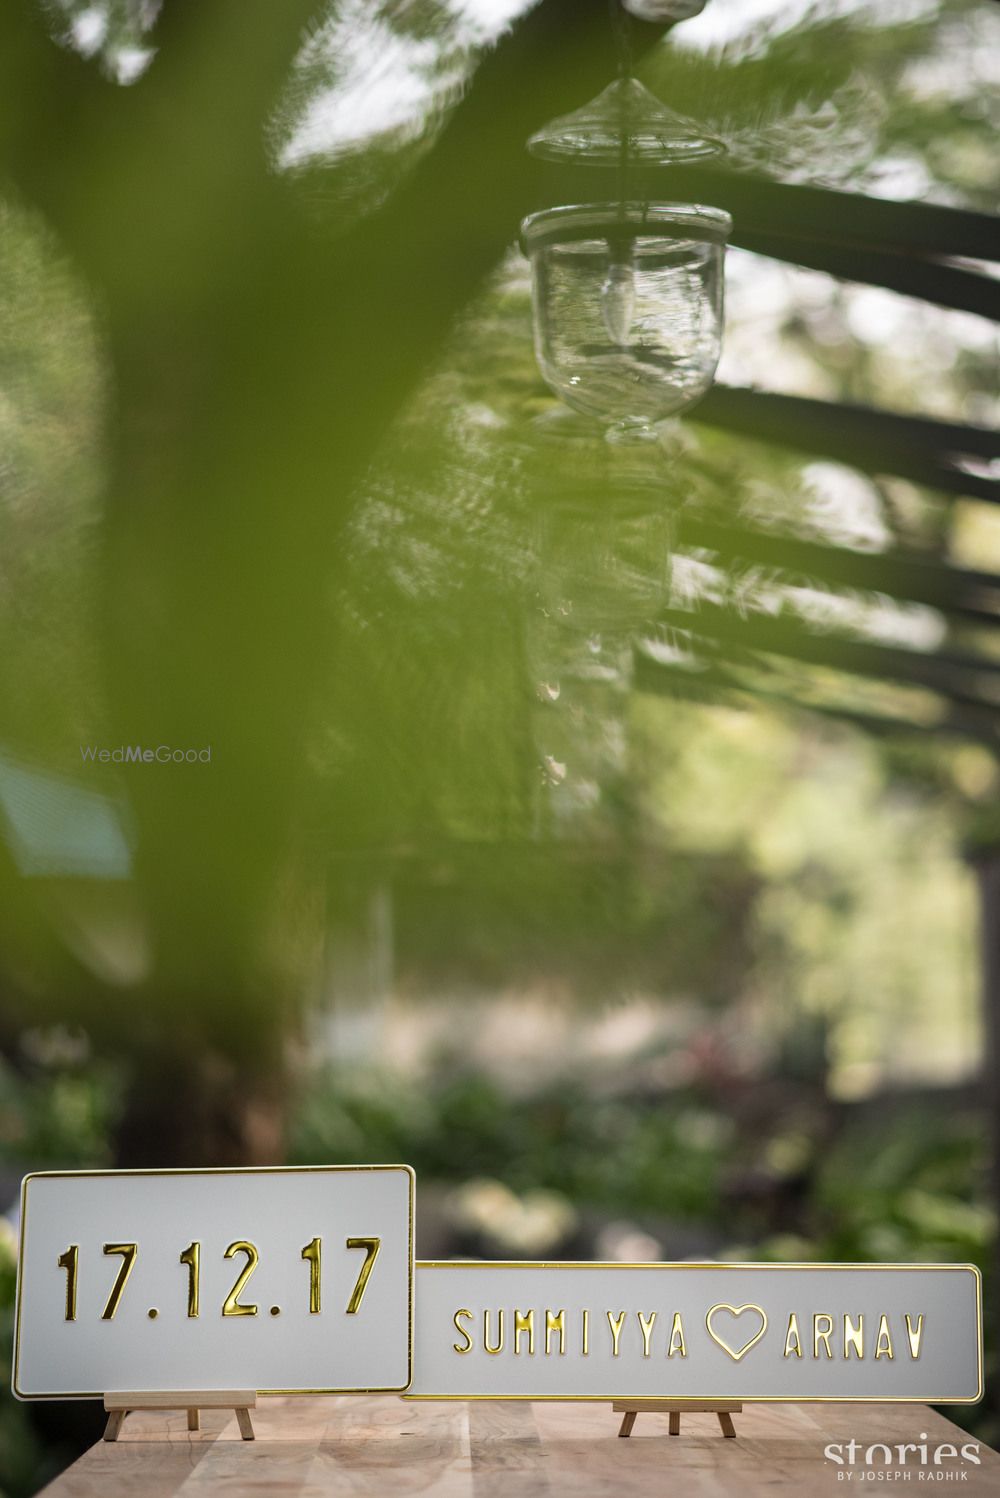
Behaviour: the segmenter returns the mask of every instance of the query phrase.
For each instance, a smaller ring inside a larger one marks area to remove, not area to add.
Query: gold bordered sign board
[[[981,1288],[978,1270],[966,1265],[579,1264],[417,1261],[416,1270],[415,1366],[409,1397],[704,1401],[718,1400],[974,1402],[982,1396]]]
[[[235,1170],[44,1173],[28,1176],[23,1183],[13,1386],[19,1398],[97,1397],[114,1390],[256,1389],[262,1392],[399,1392],[409,1385],[412,1361],[413,1173],[406,1165]]]

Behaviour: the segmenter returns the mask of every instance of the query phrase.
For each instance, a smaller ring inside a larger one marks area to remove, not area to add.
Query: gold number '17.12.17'
[[[346,1309],[346,1314],[353,1315],[359,1311],[373,1268],[381,1246],[381,1239],[377,1237],[351,1237],[346,1240],[346,1245],[349,1249],[362,1248],[366,1250],[366,1257]]]
[[[188,1266],[188,1281],[187,1314],[189,1318],[199,1317],[200,1301],[200,1245],[199,1241],[193,1241],[179,1256],[180,1264]]]
[[[258,1251],[252,1243],[240,1239],[230,1244],[224,1252],[224,1257],[228,1259],[239,1253],[245,1254],[247,1261],[225,1301],[222,1310],[222,1316],[256,1316],[259,1312],[256,1304],[241,1305],[238,1298],[258,1264]]]
[[[246,1262],[222,1307],[222,1316],[257,1316],[257,1304],[242,1304],[239,1299],[260,1259],[256,1246],[245,1240],[236,1240],[225,1250],[224,1257],[228,1259],[242,1252],[246,1257]],[[108,1321],[114,1319],[138,1254],[138,1243],[105,1243],[102,1252],[107,1256],[120,1255],[122,1261],[102,1314],[102,1319]],[[346,1314],[353,1315],[359,1312],[381,1245],[379,1237],[351,1237],[346,1239],[347,1249],[365,1249],[365,1258],[346,1308]],[[200,1242],[194,1240],[179,1256],[180,1263],[188,1269],[187,1316],[194,1319],[200,1314]],[[72,1244],[57,1260],[58,1266],[66,1271],[65,1320],[75,1322],[77,1315],[77,1295],[79,1260],[79,1245]],[[321,1307],[322,1240],[315,1236],[301,1251],[301,1258],[310,1265],[309,1314],[319,1314]]]
[[[109,1243],[103,1245],[103,1254],[108,1255],[121,1255],[122,1262],[102,1314],[102,1320],[110,1320],[114,1317],[138,1253],[138,1243]]]
[[[70,1321],[76,1320],[77,1296],[77,1284],[79,1253],[79,1246],[74,1244],[69,1247],[57,1260],[58,1266],[66,1270],[67,1274],[65,1306],[65,1320]]]

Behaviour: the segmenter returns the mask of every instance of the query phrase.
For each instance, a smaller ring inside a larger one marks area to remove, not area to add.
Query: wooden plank
[[[559,1498],[660,1498],[666,1487],[692,1498],[787,1498],[846,1490],[840,1468],[824,1454],[827,1444],[856,1441],[863,1452],[871,1444],[962,1447],[970,1438],[939,1414],[922,1405],[744,1405],[733,1440],[721,1439],[716,1417],[707,1412],[684,1413],[680,1439],[670,1440],[666,1413],[645,1412],[629,1441],[617,1440],[618,1417],[607,1404],[508,1401],[409,1403],[383,1395],[329,1398],[268,1398],[257,1402],[257,1441],[243,1444],[232,1410],[208,1410],[201,1431],[188,1431],[186,1409],[130,1414],[118,1444],[98,1444],[44,1491],[44,1498],[239,1498],[258,1492],[281,1498],[501,1498]],[[986,1498],[1000,1491],[1000,1456],[980,1444],[980,1465],[962,1465],[961,1491],[972,1498]],[[915,1482],[923,1465],[912,1451],[904,1462]]]
[[[683,1420],[681,1440],[668,1439],[668,1416],[651,1414],[638,1421],[630,1441],[617,1440],[615,1415],[606,1406],[535,1404],[535,1410],[553,1492],[573,1493],[573,1498],[652,1498],[664,1491],[664,1485],[695,1498],[801,1498],[802,1493],[846,1492],[849,1484],[837,1480],[840,1469],[823,1455],[827,1442],[857,1440],[864,1446],[877,1441],[914,1443],[921,1432],[928,1432],[928,1443],[948,1442],[960,1446],[967,1436],[925,1406],[745,1404],[734,1441],[721,1439],[716,1421],[706,1414]],[[961,1490],[978,1498],[1000,1491],[1000,1456],[981,1446],[981,1467],[968,1466]],[[911,1454],[907,1465],[917,1467]]]
[[[698,1470],[688,1457],[706,1446],[707,1439],[669,1440],[666,1414],[648,1414],[638,1421],[630,1439],[618,1439],[617,1419],[607,1404],[579,1404],[570,1406],[538,1403],[534,1407],[552,1494],[571,1494],[575,1498],[661,1498],[664,1493],[677,1494],[679,1498],[709,1498],[709,1489],[703,1486]],[[696,1416],[693,1420],[719,1448],[730,1443],[723,1442],[712,1417]],[[724,1488],[711,1492],[711,1498],[722,1498]]]
[[[325,1498],[331,1494],[363,1498],[402,1498],[411,1493],[433,1494],[435,1498],[472,1498],[469,1447],[468,1408],[464,1403],[444,1403],[419,1406],[381,1396],[336,1399],[309,1465],[299,1498]]]
[[[251,1493],[272,1495],[276,1498],[301,1498],[315,1448],[309,1443],[256,1441],[246,1445],[236,1439],[216,1442],[209,1447],[204,1458],[183,1482],[175,1488],[173,1498],[245,1498]]]
[[[113,1445],[99,1444],[88,1451],[64,1473],[43,1489],[40,1498],[125,1498],[126,1493],[134,1498],[175,1498],[185,1480],[198,1465],[210,1448],[206,1445],[159,1445],[155,1456],[148,1445],[124,1438]]]
[[[551,1493],[545,1456],[535,1416],[535,1406],[525,1401],[478,1401],[469,1404],[469,1433],[473,1498],[509,1498],[514,1491],[522,1498],[548,1498]]]

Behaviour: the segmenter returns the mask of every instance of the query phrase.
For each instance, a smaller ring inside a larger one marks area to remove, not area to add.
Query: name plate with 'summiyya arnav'
[[[22,1186],[13,1388],[19,1398],[99,1397],[113,1391],[252,1389],[267,1393],[400,1392],[409,1384],[412,1359],[412,1240],[414,1177],[406,1165],[275,1169],[45,1173],[27,1176]]]
[[[912,1265],[646,1264],[417,1261],[414,1374],[407,1398],[748,1400],[805,1401],[842,1400],[973,1402],[982,1396],[981,1285],[977,1268],[964,1265]]]

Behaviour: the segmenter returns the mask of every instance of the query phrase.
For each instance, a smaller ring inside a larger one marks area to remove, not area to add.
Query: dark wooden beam
[[[959,464],[982,465],[1000,456],[1000,433],[994,429],[943,421],[852,404],[828,402],[793,395],[715,385],[686,419],[816,456],[830,458],[866,472],[897,475],[946,493],[1000,502],[1000,482],[984,473],[968,472]]]

